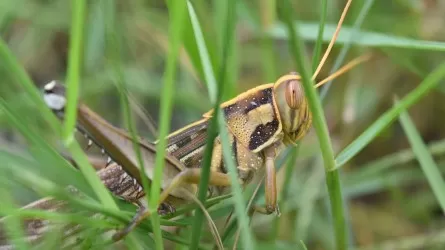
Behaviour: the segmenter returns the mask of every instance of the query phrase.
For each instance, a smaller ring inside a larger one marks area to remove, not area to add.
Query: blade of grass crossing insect
[[[60,123],[45,104],[41,96],[35,87],[35,86],[23,68],[8,48],[4,40],[0,39],[0,57],[3,63],[2,65],[6,67],[16,81],[15,83],[21,86],[26,92],[34,104],[34,106],[49,125],[54,133],[58,135],[62,134]],[[91,166],[89,168],[82,164],[78,164],[83,167],[80,169],[87,179],[87,180],[103,203],[110,207],[113,207],[114,202],[109,194],[101,183]],[[73,157],[78,163],[79,158],[82,158],[82,154],[85,161],[85,156],[82,151],[80,155],[74,152]],[[79,152],[79,148],[78,144],[75,142],[70,145],[73,151]],[[89,165],[87,159],[86,161]]]
[[[83,40],[84,27],[86,12],[86,0],[72,0],[71,2],[73,11],[72,16],[69,47],[68,67],[67,78],[67,102],[65,110],[65,118],[63,139],[66,145],[69,145],[74,139],[77,111],[77,103],[79,92],[79,83],[81,71],[81,64],[83,52]]]
[[[0,66],[5,68],[11,75],[13,79],[15,79],[14,83],[22,87],[28,95],[35,107],[52,129],[57,135],[61,135],[61,127],[59,122],[46,105],[43,100],[40,94],[37,90],[34,84],[24,69],[9,49],[5,41],[0,37],[0,58],[2,62]]]
[[[118,208],[112,197],[106,188],[100,180],[99,176],[96,173],[94,168],[93,168],[84,152],[77,142],[72,144],[68,145],[68,149],[73,158],[77,164],[80,170],[87,180],[95,192],[102,204],[106,207],[111,209],[118,210]]]
[[[201,181],[199,187],[198,197],[201,201],[205,201],[205,196],[207,192],[209,169],[212,154],[213,140],[217,136],[218,122],[218,118],[223,117],[220,112],[219,105],[223,91],[225,75],[225,71],[227,57],[230,50],[229,46],[233,37],[235,14],[235,1],[230,1],[227,6],[228,10],[226,12],[228,16],[226,22],[225,34],[223,51],[222,56],[223,54],[220,73],[219,83],[217,86],[214,74],[214,70],[211,68],[210,61],[198,21],[192,5],[188,2],[189,13],[194,31],[199,50],[201,60],[204,68],[204,72],[209,92],[209,96],[214,105],[215,112],[209,126],[208,138],[207,145],[205,150],[202,170]],[[199,241],[199,237],[202,223],[202,213],[198,210],[196,213],[194,223],[192,229],[192,241],[189,249],[195,249]],[[246,235],[245,242],[247,249],[252,249],[251,247],[253,243],[249,238],[254,239]],[[230,152],[230,147],[227,145],[223,146],[223,151]],[[242,210],[245,202],[240,202],[241,208]],[[244,223],[244,227],[248,230],[248,223]],[[247,216],[241,210],[239,215]],[[241,194],[241,190],[237,190],[233,191]]]
[[[47,166],[39,171],[44,171],[48,174],[49,170],[54,176],[54,172],[59,173],[63,176],[59,179],[70,179],[72,178],[62,174],[75,170],[66,165],[66,161],[51,148],[49,146],[44,139],[26,126],[30,122],[27,122],[26,118],[17,115],[18,113],[2,99],[0,99],[0,109],[7,115],[9,122],[15,126],[28,141],[30,144],[30,149],[36,159],[46,162],[51,159],[53,164],[61,169],[56,169]],[[76,141],[70,144],[68,149],[78,165],[82,173],[102,204],[108,208],[117,209],[116,205],[110,194],[102,183],[87,159],[87,158]],[[70,181],[65,181],[64,184],[68,185]],[[76,179],[77,184],[79,184],[80,179]],[[67,167],[69,169],[63,169],[63,167]],[[84,189],[83,189],[83,191],[89,191]]]
[[[288,0],[282,0],[281,8],[287,27],[290,40],[290,46],[295,62],[301,75],[305,93],[311,111],[313,115],[313,122],[318,138],[324,162],[324,166],[326,171],[326,180],[331,204],[331,208],[334,220],[333,220],[336,239],[337,249],[347,249],[347,235],[344,215],[342,198],[339,174],[337,171],[333,170],[335,166],[334,155],[330,140],[327,126],[319,97],[314,87],[303,52],[303,45],[301,39],[292,19],[292,16],[290,12],[292,8]]]
[[[156,213],[159,202],[161,187],[161,181],[163,177],[164,162],[166,144],[167,144],[166,138],[170,129],[170,123],[172,111],[172,103],[174,92],[174,88],[179,50],[182,43],[183,28],[184,26],[186,14],[186,5],[185,1],[179,1],[174,4],[170,1],[169,8],[169,16],[171,21],[169,25],[169,51],[167,56],[166,69],[164,74],[162,96],[160,107],[159,140],[156,146],[155,173],[154,171],[149,203],[149,207],[156,215],[151,218],[157,220],[156,226],[153,224],[155,230],[155,239],[158,249],[162,249],[162,235],[156,235],[156,234],[160,233],[159,218]]]
[[[407,136],[414,153],[433,191],[433,192],[441,207],[443,212],[445,213],[445,183],[443,179],[440,171],[428,149],[408,114],[406,110],[403,110],[400,115],[399,120]]]
[[[101,9],[106,13],[103,15],[105,26],[105,34],[107,43],[106,52],[109,58],[109,62],[115,76],[117,86],[120,96],[120,102],[126,129],[128,130],[132,140],[133,148],[141,172],[144,173],[144,164],[140,149],[137,140],[136,127],[131,116],[130,106],[128,98],[128,93],[126,88],[123,70],[120,65],[121,60],[120,56],[121,52],[121,48],[120,41],[118,36],[119,32],[119,27],[114,20],[116,20],[115,16],[116,12],[115,8],[116,4],[115,1],[105,1],[101,0],[100,5]],[[130,236],[125,238],[126,246],[132,249],[136,246],[142,247],[137,243],[136,236],[131,234]],[[142,175],[142,185],[144,189],[148,201],[149,180],[146,175]],[[150,221],[154,223],[153,228],[160,228],[158,216],[157,213],[152,217],[155,219]],[[158,241],[162,243],[161,232],[154,230],[155,236],[159,236]]]
[[[0,188],[0,197],[2,197],[2,211],[8,211],[8,214],[13,216],[8,217],[7,221],[5,221],[5,228],[9,237],[11,243],[14,247],[14,249],[25,250],[30,248],[29,244],[24,240],[25,231],[22,228],[21,222],[19,218],[13,214],[19,209],[14,206],[14,202],[10,194],[4,188]],[[2,180],[2,183],[8,182],[6,180]]]
[[[218,121],[221,141],[223,149],[224,164],[227,166],[231,182],[231,189],[233,193],[234,204],[235,208],[235,213],[237,217],[242,236],[241,241],[243,245],[243,249],[256,249],[255,239],[250,230],[249,225],[249,220],[246,209],[241,185],[239,184],[237,170],[230,149],[229,135],[227,130],[225,121],[223,115],[219,113]]]
[[[101,1],[102,6],[106,11],[105,19],[106,27],[106,34],[108,45],[106,51],[110,58],[109,63],[110,63],[115,75],[117,87],[120,95],[121,107],[126,129],[129,131],[138,163],[141,172],[144,173],[144,164],[140,148],[137,142],[137,138],[136,127],[133,121],[131,114],[127,88],[126,87],[124,73],[121,64],[121,60],[120,56],[121,52],[121,44],[118,36],[120,29],[116,27],[115,16],[116,14],[115,1],[111,0],[112,1]],[[144,175],[142,175],[142,184],[146,193],[146,197],[148,201],[149,179]]]
[[[442,63],[420,83],[418,87],[413,90],[402,99],[395,105],[381,116],[358,137],[339,153],[335,159],[336,163],[335,169],[339,168],[345,164],[356,155],[389,125],[390,125],[401,112],[413,105],[426,95],[431,90],[439,84],[440,80],[445,77],[445,63]]]
[[[321,6],[320,21],[317,38],[314,48],[312,63],[312,71],[315,72],[315,71],[318,66],[319,61],[323,42],[323,36],[326,19],[327,13],[327,0],[321,0]]]
[[[215,117],[212,118],[210,122],[207,134],[207,140],[204,152],[202,165],[201,176],[198,193],[198,199],[202,202],[204,202],[206,197],[208,184],[209,182],[210,166],[213,149],[213,142],[217,135],[217,124],[215,120],[219,111],[219,105],[216,80],[207,50],[204,39],[196,13],[191,3],[187,0],[187,7],[198,49],[200,60],[203,67],[205,82],[206,82],[209,94],[209,98],[215,107]],[[196,249],[199,243],[202,225],[204,218],[203,212],[200,210],[196,210],[195,215],[195,219],[192,226],[190,249]]]
[[[228,168],[232,186],[232,192],[234,196],[235,210],[238,220],[238,224],[241,229],[243,249],[255,249],[256,244],[255,240],[250,231],[249,226],[249,220],[247,215],[241,187],[238,181],[237,169],[234,162],[225,121],[222,113],[218,112],[215,116],[218,122],[219,132],[221,140],[224,162],[224,163]],[[223,39],[224,43],[222,55],[222,61],[219,74],[218,97],[218,102],[220,101],[220,97],[223,96],[223,88],[226,84],[226,71],[227,61],[233,45],[233,39],[236,21],[236,10],[235,1],[233,0],[228,2],[227,11],[226,26],[224,30],[225,31]],[[215,110],[219,110],[219,102],[215,109]]]

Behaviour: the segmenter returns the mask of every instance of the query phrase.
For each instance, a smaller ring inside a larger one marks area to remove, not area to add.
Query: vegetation
[[[79,98],[107,120],[137,135],[153,140],[198,119],[206,111],[250,88],[274,81],[284,74],[294,71],[300,72],[314,118],[314,128],[296,147],[287,149],[277,160],[280,216],[255,214],[250,219],[246,214],[246,206],[256,187],[255,182],[242,191],[240,187],[233,187],[233,196],[207,200],[208,211],[217,225],[222,241],[227,248],[263,249],[440,249],[445,243],[445,185],[442,177],[445,167],[444,117],[445,73],[443,31],[445,5],[439,1],[353,1],[335,45],[316,82],[325,78],[349,61],[361,55],[371,54],[371,59],[317,90],[310,88],[314,83],[310,78],[332,37],[341,13],[347,1],[306,0],[208,1],[122,1],[2,0],[0,4],[0,193],[0,216],[10,215],[5,230],[19,249],[28,249],[33,246],[18,239],[24,234],[19,218],[38,216],[56,222],[72,222],[80,224],[85,230],[79,234],[77,243],[83,248],[111,248],[109,238],[100,236],[103,229],[122,228],[136,211],[134,207],[112,197],[94,173],[82,149],[87,141],[74,132],[76,116],[75,108]],[[195,217],[183,216],[171,221],[172,215],[152,217],[122,243],[131,249],[211,249],[215,243],[204,214],[196,208]],[[65,80],[69,93],[66,120],[61,124],[43,103],[39,89],[53,79]],[[66,200],[77,211],[72,213],[17,210],[21,206],[47,195]],[[53,230],[39,247],[43,249],[59,248],[62,230]],[[229,147],[221,117],[216,114],[209,134],[211,138],[222,133],[225,147]],[[154,183],[147,192],[150,206],[155,207],[161,183]],[[72,185],[85,194],[83,199],[70,195],[64,187]],[[175,215],[185,215],[195,209],[195,204],[176,209]],[[59,153],[71,156],[80,168],[76,171]],[[264,205],[264,191],[261,187],[253,202]],[[179,226],[190,230],[161,230],[159,225]],[[157,169],[162,170],[162,154],[158,154]],[[92,148],[87,154],[100,156],[100,150]],[[90,211],[101,212],[100,216],[91,217]],[[204,180],[199,187],[204,191],[207,184]],[[155,129],[149,124],[151,119],[158,125]],[[233,179],[234,165],[228,164]],[[157,148],[166,147],[162,139]],[[204,201],[205,191],[197,197]],[[209,153],[203,162],[209,164]],[[231,211],[231,219],[224,225]]]

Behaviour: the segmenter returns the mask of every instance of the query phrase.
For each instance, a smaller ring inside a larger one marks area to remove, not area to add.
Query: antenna
[[[351,3],[352,3],[352,0],[348,0],[345,7],[344,8],[339,21],[337,25],[336,29],[330,42],[319,64],[312,77],[312,80],[314,80],[317,76],[321,70],[336,40],[340,31],[341,27]]]

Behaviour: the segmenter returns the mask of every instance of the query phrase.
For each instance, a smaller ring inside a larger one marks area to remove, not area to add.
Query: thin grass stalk
[[[170,22],[169,29],[169,51],[167,56],[166,69],[164,75],[164,77],[161,104],[160,105],[159,140],[156,146],[155,170],[153,176],[149,204],[149,208],[152,212],[153,230],[154,228],[156,245],[157,249],[163,249],[162,237],[159,225],[159,217],[157,214],[157,210],[159,203],[161,188],[163,177],[163,171],[165,163],[165,151],[167,144],[167,138],[170,128],[170,123],[172,111],[175,81],[177,68],[177,63],[180,47],[182,43],[182,37],[186,14],[186,1],[179,1],[174,3],[176,4],[171,3],[168,5],[169,9]]]
[[[319,25],[316,43],[315,43],[312,61],[312,71],[315,72],[315,71],[318,66],[318,64],[320,59],[323,42],[323,36],[327,13],[327,0],[321,0],[321,11]]]
[[[445,78],[445,63],[442,63],[431,73],[413,90],[409,93],[394,106],[383,114],[359,136],[338,154],[335,160],[336,163],[335,170],[341,167],[354,157],[378,135],[393,122],[400,113],[413,105],[421,99],[439,84],[441,79]]]
[[[64,133],[63,138],[66,145],[69,146],[74,139],[77,114],[77,106],[80,84],[79,84],[81,73],[84,36],[84,28],[86,12],[86,0],[72,0],[71,2],[73,11],[72,16],[69,47],[69,51],[67,75],[66,84],[67,82],[67,101],[65,111]]]
[[[42,116],[56,135],[62,135],[62,129],[59,122],[55,116],[49,109],[44,102],[41,95],[37,90],[33,82],[23,67],[8,47],[7,43],[0,37],[0,59],[2,63],[1,66],[5,68],[17,85],[21,86],[25,92],[29,97],[30,101]]]
[[[19,216],[15,214],[20,210],[14,206],[14,202],[11,196],[11,194],[7,192],[7,189],[0,188],[0,194],[2,198],[2,204],[3,208],[1,210],[7,213],[9,217],[6,224],[4,228],[5,229],[13,246],[19,250],[23,250],[30,249],[29,244],[24,240],[26,238],[24,237],[25,233],[22,227],[22,224]],[[6,180],[2,180],[5,185]]]
[[[243,247],[242,249],[251,250],[256,249],[256,243],[255,239],[250,230],[249,225],[249,220],[246,209],[245,204],[242,188],[239,182],[237,168],[234,161],[230,150],[230,146],[229,137],[224,117],[220,112],[219,115],[219,128],[221,141],[223,149],[224,164],[228,167],[228,173],[231,180],[232,189],[236,217],[237,215],[238,227],[240,228],[241,236],[242,236],[241,240]]]
[[[214,103],[214,113],[209,125],[209,129],[207,137],[207,143],[204,154],[203,164],[198,196],[201,201],[205,200],[205,196],[207,192],[209,170],[213,148],[213,141],[218,134],[218,124],[221,129],[221,124],[218,123],[218,119],[222,119],[222,114],[219,107],[223,93],[223,89],[226,77],[225,69],[228,55],[230,51],[231,40],[233,36],[235,20],[235,1],[230,1],[227,6],[227,17],[225,30],[224,45],[222,55],[222,61],[219,77],[218,79],[220,84],[216,85],[215,76],[210,66],[210,59],[208,55],[196,15],[192,5],[188,2],[189,12],[198,45],[200,49],[200,55],[204,70],[205,77],[208,85],[210,98]],[[200,232],[203,218],[201,213],[197,210],[192,230],[192,242],[189,249],[194,249],[199,239]],[[241,189],[236,189],[235,185],[234,194],[239,194],[242,200],[235,203],[236,211],[238,211],[241,216],[246,217],[244,210],[244,204],[242,197]],[[226,138],[222,138],[223,148],[223,152],[230,153],[230,146],[223,142]],[[251,245],[253,241],[247,236],[244,242],[247,244],[247,249],[252,249]],[[248,222],[245,221],[243,226],[245,229],[243,235],[245,235],[247,228],[247,234],[249,234],[248,227]],[[212,95],[212,89],[217,89],[216,103],[212,100],[216,99]],[[234,171],[236,182],[237,182],[237,175]],[[221,131],[219,133],[221,136]]]
[[[424,173],[439,204],[442,209],[442,212],[445,213],[445,183],[441,173],[433,158],[421,137],[421,136],[416,128],[407,111],[403,111],[400,115],[399,120],[408,138],[410,144],[423,172]]]
[[[217,86],[216,80],[205,42],[196,13],[190,1],[187,1],[188,12],[190,17],[193,30],[199,52],[200,61],[203,67],[204,76],[207,86],[209,94],[209,98],[214,106],[214,116],[210,121],[207,132],[207,140],[203,155],[203,159],[201,167],[201,171],[200,182],[198,188],[198,199],[202,202],[204,202],[206,198],[209,181],[211,160],[213,151],[213,143],[218,134],[218,128],[216,119],[219,112],[219,108],[221,93],[217,88],[224,86]],[[189,249],[196,249],[199,243],[204,217],[204,215],[202,211],[198,209],[195,213],[195,218],[192,225],[191,232],[191,241]]]
[[[290,48],[294,57],[295,62],[302,78],[305,94],[309,104],[309,107],[313,115],[313,122],[318,138],[324,162],[324,165],[326,173],[326,181],[330,199],[332,213],[334,218],[333,223],[334,223],[333,227],[336,238],[336,245],[339,250],[347,249],[347,238],[346,225],[344,215],[342,198],[339,174],[338,171],[333,170],[335,167],[334,155],[325,118],[319,97],[314,87],[314,84],[309,73],[308,66],[303,51],[303,44],[298,32],[291,17],[292,6],[288,0],[283,0],[281,6],[285,21],[287,25],[289,38],[290,38]]]
[[[129,133],[132,140],[133,149],[135,153],[139,168],[141,172],[145,173],[143,160],[140,148],[137,142],[137,138],[136,127],[133,121],[128,96],[128,92],[125,83],[124,73],[120,63],[121,59],[121,45],[118,36],[119,32],[115,20],[116,11],[115,9],[116,3],[112,0],[109,1],[101,0],[100,4],[103,10],[105,10],[105,15],[103,15],[105,24],[105,33],[107,44],[106,52],[109,57],[109,63],[115,76],[117,88],[119,92],[120,100],[120,104],[124,120],[125,127]],[[142,182],[141,184],[144,188],[147,200],[148,200],[149,181],[145,174],[141,176]],[[125,242],[130,249],[132,245],[138,245],[132,234],[129,237],[125,238]],[[156,224],[152,228],[160,228],[159,218],[157,225],[155,219],[151,222]],[[162,237],[159,229],[155,236],[159,236],[158,241],[162,241]]]
[[[267,32],[274,24],[276,20],[276,0],[260,0],[259,5],[260,3],[261,40],[261,44],[262,60],[261,59],[263,70],[263,79],[269,82],[273,81],[276,77],[276,63],[274,46],[274,42],[270,35]]]

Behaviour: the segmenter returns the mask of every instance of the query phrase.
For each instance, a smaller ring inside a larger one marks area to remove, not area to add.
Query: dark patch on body
[[[232,150],[233,156],[235,160],[235,164],[237,164],[234,166],[239,166],[238,158],[237,141],[235,137],[232,144]]]
[[[272,121],[265,124],[258,125],[253,133],[251,134],[249,142],[249,150],[254,150],[265,143],[266,142],[273,136],[278,129],[279,125],[279,123],[277,119],[272,120]]]
[[[261,91],[261,95],[254,95],[250,98],[247,101],[247,106],[244,110],[244,114],[248,114],[249,112],[262,105],[267,104],[271,104],[272,102],[272,89],[270,88],[266,89],[264,89]]]
[[[235,113],[241,113],[246,114],[262,105],[267,104],[272,104],[273,100],[272,93],[272,88],[266,88],[268,89],[259,90],[259,91],[248,96],[243,99],[238,100],[237,102],[230,105],[224,108],[224,115],[227,117]]]

